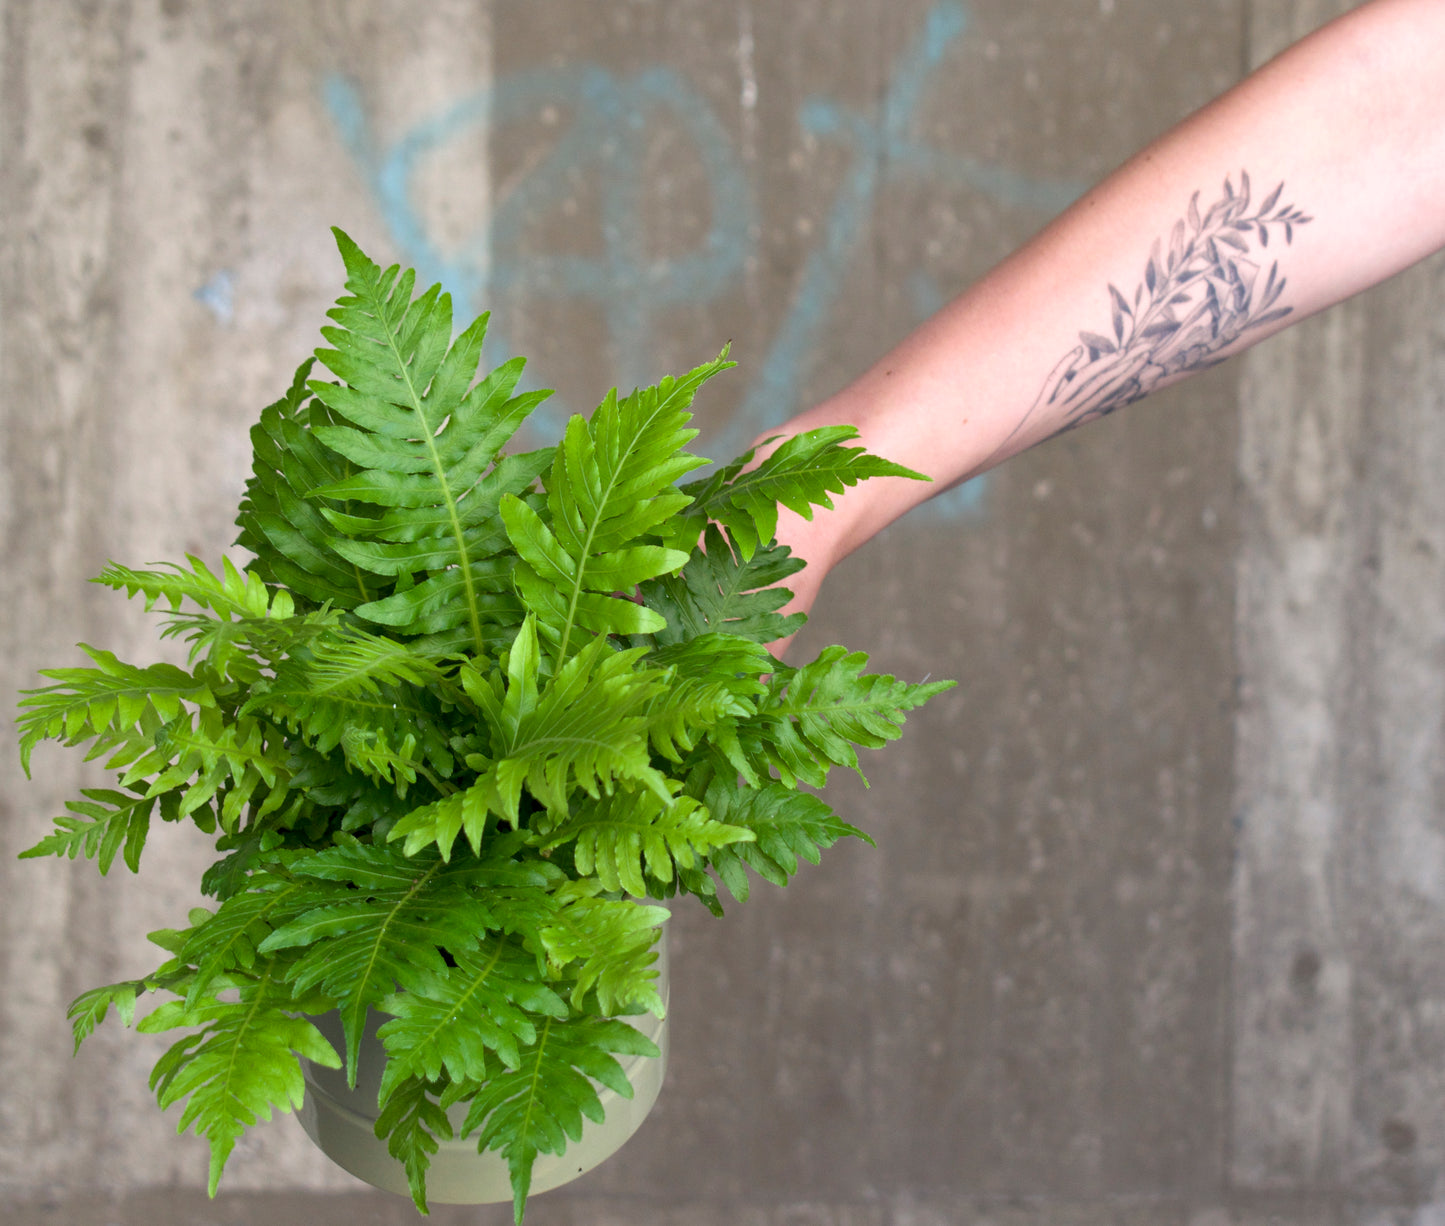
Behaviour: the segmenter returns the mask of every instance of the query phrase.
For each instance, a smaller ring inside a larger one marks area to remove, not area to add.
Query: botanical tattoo
[[[1191,197],[1186,218],[1175,222],[1166,252],[1157,238],[1132,300],[1110,283],[1112,337],[1084,330],[1079,343],[1056,365],[1039,397],[1018,428],[1044,406],[1062,412],[1061,431],[1100,417],[1145,397],[1165,380],[1222,362],[1226,351],[1246,334],[1288,317],[1293,308],[1277,305],[1286,285],[1276,261],[1262,274],[1262,251],[1280,234],[1286,245],[1292,243],[1295,227],[1313,220],[1290,204],[1279,205],[1284,183],[1278,184],[1252,212],[1249,174],[1241,172],[1239,189],[1226,177],[1222,196],[1201,216],[1198,191]]]

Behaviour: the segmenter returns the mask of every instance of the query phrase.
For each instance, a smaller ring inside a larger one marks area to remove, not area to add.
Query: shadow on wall
[[[518,72],[416,124],[388,147],[379,147],[367,124],[364,101],[351,81],[333,76],[323,84],[326,105],[404,259],[427,281],[439,281],[474,314],[488,295],[523,287],[529,295],[604,305],[619,386],[628,387],[645,378],[646,341],[656,316],[680,305],[706,305],[734,287],[758,247],[755,201],[736,148],[708,102],[674,70],[660,66],[623,77],[597,64],[572,64],[562,69]],[[1031,178],[988,163],[939,151],[913,138],[916,116],[950,44],[968,34],[966,8],[947,0],[931,10],[919,35],[894,66],[878,113],[866,116],[825,98],[810,99],[799,108],[797,120],[804,133],[847,147],[850,164],[804,265],[776,338],[717,447],[721,454],[734,454],[771,422],[773,406],[798,404],[802,385],[856,246],[867,233],[880,189],[888,181],[907,178],[985,193],[1006,204],[1053,214],[1081,194],[1081,184]],[[413,179],[424,159],[478,127],[501,127],[533,116],[548,106],[569,117],[554,146],[511,187],[484,230],[446,252],[414,206]],[[711,225],[694,250],[664,258],[649,257],[644,204],[649,178],[639,172],[649,125],[661,116],[690,139],[708,182]],[[527,252],[523,230],[567,195],[567,181],[581,173],[591,177],[598,189],[603,250],[599,256]],[[981,510],[986,478],[978,478],[927,503],[930,513],[959,519]],[[943,305],[945,294],[926,270],[919,269],[906,280],[914,310],[920,320]],[[570,410],[556,398],[537,412],[539,423],[558,431]],[[493,323],[489,342],[504,354],[510,348]]]

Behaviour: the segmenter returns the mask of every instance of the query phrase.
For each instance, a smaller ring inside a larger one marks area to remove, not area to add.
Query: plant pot
[[[298,1116],[307,1134],[332,1161],[370,1185],[402,1195],[410,1195],[404,1166],[390,1155],[385,1142],[375,1135],[378,1092],[386,1054],[375,1032],[387,1019],[374,1013],[369,1017],[359,1052],[356,1089],[348,1087],[344,1070],[330,1069],[302,1059],[307,1094]],[[637,1130],[657,1099],[665,1074],[668,1055],[668,1021],[646,1013],[626,1019],[660,1048],[660,1055],[619,1058],[635,1094],[629,1101],[604,1086],[597,1089],[606,1117],[601,1124],[585,1121],[581,1140],[570,1142],[562,1155],[539,1154],[533,1167],[531,1192],[543,1192],[581,1176],[615,1153]],[[434,1203],[469,1204],[511,1202],[512,1194],[507,1164],[497,1152],[479,1153],[474,1138],[441,1140],[427,1173],[428,1200]],[[666,1007],[670,996],[666,931],[658,941],[658,991]],[[339,1052],[345,1048],[339,1015],[332,1013],[313,1020]],[[448,1111],[454,1128],[461,1127],[468,1107],[459,1103]]]

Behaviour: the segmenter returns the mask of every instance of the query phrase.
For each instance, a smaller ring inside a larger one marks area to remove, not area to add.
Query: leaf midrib
[[[436,444],[435,434],[430,430],[422,406],[422,399],[412,378],[410,368],[403,358],[396,341],[396,335],[385,313],[385,303],[378,303],[378,316],[383,320],[387,346],[400,369],[412,411],[420,423],[420,435],[425,443],[446,507],[457,549],[459,568],[462,573],[470,627],[476,654],[485,655],[485,645],[482,637],[479,610],[469,556],[456,500],[453,496],[445,468]]]

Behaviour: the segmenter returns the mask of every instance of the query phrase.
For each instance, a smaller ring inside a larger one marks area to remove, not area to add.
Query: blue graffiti
[[[233,322],[235,310],[235,293],[234,276],[229,269],[221,269],[209,281],[192,292],[192,297],[208,309],[220,324],[227,326]]]
[[[670,68],[652,68],[627,77],[590,65],[516,73],[411,128],[390,146],[380,149],[367,124],[364,102],[352,84],[337,76],[325,82],[324,97],[338,132],[352,155],[397,246],[425,279],[440,281],[457,302],[477,310],[486,298],[517,288],[535,296],[602,305],[617,383],[626,388],[651,376],[646,357],[656,318],[681,305],[709,304],[734,288],[757,251],[756,210],[747,174],[723,125],[700,93]],[[913,46],[901,56],[877,114],[863,115],[825,99],[809,99],[799,110],[798,123],[813,138],[845,146],[851,159],[775,338],[732,420],[714,443],[719,454],[730,454],[797,405],[854,252],[867,232],[881,188],[906,178],[984,193],[1010,205],[1052,214],[1078,196],[1082,185],[1034,178],[929,147],[914,137],[919,113],[948,48],[968,30],[967,12],[953,0],[935,6]],[[417,211],[411,183],[425,158],[475,129],[490,131],[536,115],[546,107],[568,118],[555,143],[497,200],[490,225],[445,250]],[[648,127],[663,119],[684,133],[705,174],[711,215],[706,232],[692,250],[663,257],[652,255],[646,221],[650,180],[642,165]],[[567,196],[580,176],[598,188],[602,247],[597,255],[537,253],[526,243],[528,227]],[[932,501],[932,512],[956,517],[979,508],[985,482],[981,477]],[[942,306],[945,296],[931,277],[919,270],[905,286],[920,319]],[[553,399],[543,428],[558,426],[568,410]],[[493,317],[492,351],[508,349]]]

